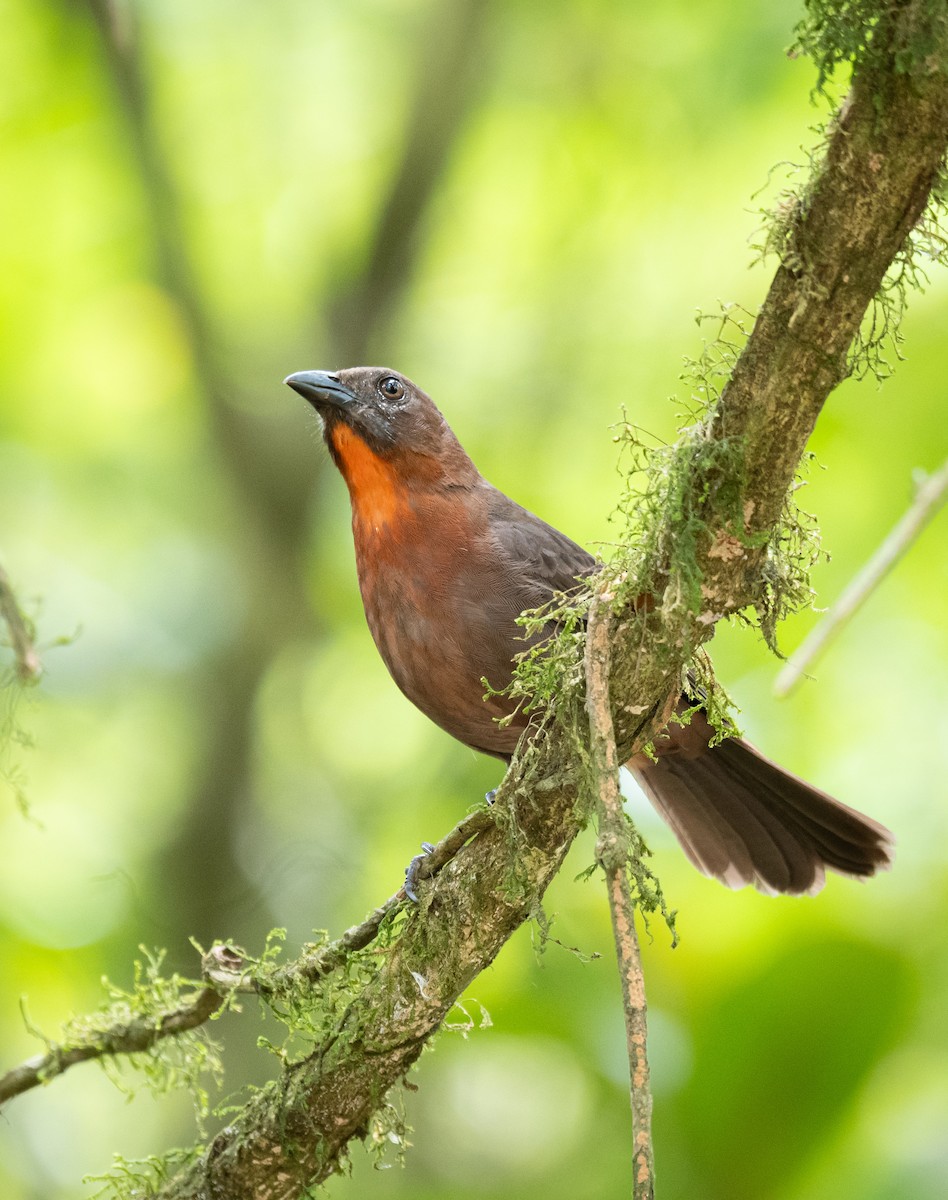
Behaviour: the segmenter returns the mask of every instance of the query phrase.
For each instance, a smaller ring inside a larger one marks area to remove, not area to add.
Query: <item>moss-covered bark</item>
[[[765,542],[777,523],[797,466],[826,396],[847,372],[847,358],[865,311],[921,214],[943,163],[948,136],[948,22],[941,7],[917,0],[890,6],[875,35],[873,51],[857,64],[851,91],[831,132],[825,158],[787,228],[783,259],[744,352],[700,437],[738,448],[739,454],[693,457],[691,487],[700,500],[706,533],[696,549],[705,604],[680,610],[673,630],[662,626],[660,596],[649,618],[629,610],[618,615],[611,685],[620,751],[625,756],[646,741],[689,656],[711,633],[716,618],[762,598]],[[389,948],[379,972],[349,1006],[333,1037],[305,1060],[288,1069],[278,1086],[257,1095],[196,1162],[165,1184],[164,1197],[293,1198],[332,1173],[349,1140],[365,1130],[388,1090],[403,1077],[458,997],[538,903],[579,828],[580,772],[568,737],[554,730],[532,746],[528,763],[513,764],[497,802],[501,817],[509,804],[511,818],[478,835],[427,886],[401,937]],[[927,22],[926,54],[906,55],[905,32]],[[709,488],[700,473],[713,461],[715,470],[734,473]],[[740,494],[744,528],[734,528],[733,496]],[[674,580],[674,562],[661,563],[658,579]],[[516,873],[512,879],[512,828],[516,836]]]

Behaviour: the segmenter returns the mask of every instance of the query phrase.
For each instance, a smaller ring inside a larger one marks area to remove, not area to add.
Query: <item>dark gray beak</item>
[[[330,373],[321,371],[304,371],[287,376],[283,381],[317,408],[328,406],[346,408],[356,400],[355,394],[336,376]]]

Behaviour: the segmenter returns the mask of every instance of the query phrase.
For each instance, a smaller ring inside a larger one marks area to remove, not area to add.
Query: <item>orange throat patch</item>
[[[391,466],[377,455],[358,434],[344,424],[337,423],[330,432],[334,452],[350,493],[354,521],[367,533],[377,533],[392,522],[408,505],[405,493]]]

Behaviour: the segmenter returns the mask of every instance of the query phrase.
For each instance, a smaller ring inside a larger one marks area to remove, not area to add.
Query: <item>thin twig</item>
[[[647,1011],[643,971],[634,921],[634,908],[628,876],[628,842],[619,786],[619,765],[609,695],[612,617],[610,595],[599,592],[593,598],[589,612],[585,650],[586,702],[590,732],[590,752],[595,775],[599,813],[598,860],[605,872],[622,991],[628,1050],[633,1133],[633,1200],[651,1200],[654,1195],[654,1162],[651,1131],[652,1104],[647,1053]]]
[[[0,616],[7,626],[15,659],[15,669],[17,677],[22,683],[30,683],[36,681],[42,673],[42,665],[34,644],[32,626],[20,609],[8,576],[0,564]]]
[[[777,696],[786,696],[801,680],[834,639],[838,636],[886,575],[914,543],[948,497],[948,459],[940,469],[929,476],[918,489],[913,503],[867,563],[846,588],[835,604],[788,661],[779,674],[773,688]]]
[[[50,1043],[46,1053],[31,1058],[0,1077],[0,1104],[45,1083],[79,1063],[117,1055],[139,1053],[151,1049],[157,1042],[195,1029],[207,1022],[223,1005],[228,995],[235,992],[255,992],[268,998],[281,994],[301,982],[315,983],[342,965],[348,954],[365,947],[375,938],[386,916],[406,899],[402,888],[360,922],[314,954],[305,954],[266,978],[254,978],[252,961],[228,945],[215,945],[202,959],[202,971],[206,986],[184,1005],[160,1015],[148,1014],[130,1022],[120,1022],[68,1047]],[[467,816],[437,844],[421,865],[417,878],[429,878],[449,862],[470,839],[493,824],[492,814],[480,809]]]

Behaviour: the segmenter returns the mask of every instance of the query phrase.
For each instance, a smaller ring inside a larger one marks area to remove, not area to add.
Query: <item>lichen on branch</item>
[[[891,7],[867,29],[874,53],[856,60],[851,90],[829,135],[826,153],[793,227],[794,263],[780,262],[770,292],[720,394],[698,428],[669,453],[691,464],[684,477],[697,521],[690,561],[699,573],[701,603],[696,609],[694,588],[684,587],[671,524],[684,512],[657,514],[648,541],[659,548],[651,573],[652,607],[632,595],[616,617],[610,685],[620,759],[645,742],[692,655],[710,635],[717,617],[766,603],[768,553],[779,543],[782,513],[810,433],[826,397],[848,370],[847,357],[871,299],[923,213],[940,172],[948,139],[948,31],[935,21],[932,50],[921,65],[900,53],[908,34],[933,8],[926,0]],[[497,799],[520,832],[524,888],[519,896],[509,891],[505,833],[496,828],[483,831],[423,890],[421,904],[344,1021],[345,1037],[295,1067],[266,1099],[254,1099],[199,1161],[166,1186],[163,1195],[181,1197],[221,1193],[248,1198],[264,1187],[272,1197],[291,1197],[332,1173],[349,1138],[361,1131],[387,1091],[401,1079],[471,978],[491,961],[510,932],[534,910],[583,819],[573,741],[554,726],[546,728],[514,762]],[[678,615],[671,631],[664,624],[672,608]],[[444,959],[430,951],[450,947]]]
[[[868,308],[919,225],[941,176],[948,137],[948,16],[933,0],[809,5],[813,23],[800,43],[817,47],[821,87],[831,67],[852,62],[852,88],[828,131],[826,149],[800,203],[788,215],[780,262],[761,310],[709,406],[659,459],[670,503],[647,510],[640,550],[610,566],[615,604],[609,686],[619,762],[647,744],[691,661],[722,617],[769,605],[768,590],[780,584],[767,574],[784,537],[784,508],[811,432],[828,394],[852,368],[851,354]],[[318,1047],[286,1064],[277,1081],[252,1097],[198,1157],[162,1179],[158,1194],[170,1198],[222,1196],[293,1200],[340,1168],[349,1143],[384,1118],[389,1092],[402,1080],[472,979],[490,963],[514,930],[535,911],[585,817],[583,768],[571,730],[549,718],[513,762],[496,799],[497,817],[467,842],[421,890],[420,905],[404,912],[399,936],[390,941]],[[569,725],[580,720],[582,680],[572,656],[549,681]],[[511,830],[516,832],[518,870],[510,877]]]

